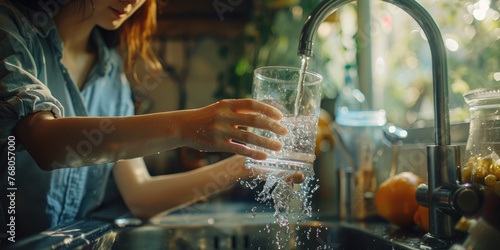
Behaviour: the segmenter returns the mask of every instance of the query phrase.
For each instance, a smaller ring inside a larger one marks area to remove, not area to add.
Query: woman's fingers
[[[232,100],[224,100],[219,102],[226,102],[231,108],[234,112],[243,113],[258,113],[265,116],[275,120],[280,120],[283,116],[281,112],[276,108],[268,104],[251,99],[236,99]]]
[[[230,112],[220,112],[221,119],[227,119],[226,122],[235,126],[240,126],[256,128],[267,130],[280,135],[284,135],[288,132],[286,127],[279,123],[279,121],[282,117],[282,113],[277,109],[267,104],[250,99],[239,99],[235,100],[226,100],[219,102],[223,109],[226,107],[230,109]]]
[[[230,119],[229,123],[239,126],[255,128],[267,130],[279,135],[285,135],[289,132],[285,125],[280,124],[277,120],[270,119],[259,114],[240,114],[236,113],[233,117],[227,117]]]
[[[232,132],[231,131],[229,137],[231,138],[232,142],[244,142],[247,144],[249,144],[275,151],[279,151],[282,147],[283,146],[281,142],[262,136],[243,130],[235,128],[234,128]]]
[[[291,171],[283,171],[273,172],[272,170],[266,169],[255,168],[251,168],[252,173],[254,177],[267,178],[268,175],[271,175],[280,177],[284,180],[289,183],[294,183],[298,184],[304,182],[305,180],[305,174],[301,171],[289,172]]]
[[[303,172],[299,171],[288,175],[285,177],[285,181],[290,182],[296,183],[300,183],[304,182],[305,178],[305,176]]]
[[[244,156],[252,158],[256,160],[264,160],[267,158],[267,154],[265,152],[253,149],[250,148],[244,145],[237,143],[230,143],[231,147],[226,151],[233,153]]]

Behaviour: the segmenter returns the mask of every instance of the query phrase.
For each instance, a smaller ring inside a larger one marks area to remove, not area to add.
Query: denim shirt
[[[97,29],[92,32],[92,40],[98,49],[98,59],[84,84],[83,89],[79,90],[71,79],[65,67],[61,62],[63,43],[51,18],[43,24],[35,22],[36,12],[20,6],[14,1],[0,0],[0,146],[2,154],[0,173],[0,234],[5,234],[9,229],[5,226],[15,217],[15,229],[16,239],[85,217],[108,199],[111,193],[118,193],[110,175],[114,163],[76,168],[67,168],[50,171],[41,170],[27,152],[16,141],[15,162],[15,175],[8,175],[7,150],[8,137],[14,135],[13,130],[21,118],[38,111],[50,111],[57,117],[84,116],[124,116],[133,115],[134,110],[130,87],[123,72],[121,59],[116,50],[108,48]],[[8,176],[15,178],[13,183],[8,182]],[[40,146],[51,146],[50,141]],[[11,194],[15,194],[15,199],[12,203]],[[15,191],[7,189],[15,186]],[[78,149],[72,149],[78,155]]]

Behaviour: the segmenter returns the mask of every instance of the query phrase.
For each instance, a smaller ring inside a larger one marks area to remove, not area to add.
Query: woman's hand
[[[198,201],[227,189],[231,187],[242,179],[254,178],[258,175],[265,179],[266,175],[265,170],[253,169],[251,170],[245,167],[245,157],[239,155],[235,155],[215,163],[193,170],[176,174],[160,175],[151,176],[148,171],[143,159],[139,158],[117,162],[114,171],[114,178],[126,204],[135,216],[142,219],[147,219],[161,212]],[[300,183],[304,181],[304,175],[300,172],[291,172],[284,177],[287,182]]]
[[[213,151],[228,152],[250,157],[259,160],[265,159],[268,156],[263,152],[246,147],[245,144],[250,144],[272,150],[280,150],[282,146],[280,142],[263,137],[241,129],[238,127],[250,127],[268,130],[279,135],[283,135],[287,133],[287,128],[277,122],[282,118],[281,112],[277,109],[267,104],[250,99],[236,99],[232,100],[223,100],[211,105],[198,109],[185,111],[189,119],[182,131],[182,137],[188,140],[188,146],[203,151]]]

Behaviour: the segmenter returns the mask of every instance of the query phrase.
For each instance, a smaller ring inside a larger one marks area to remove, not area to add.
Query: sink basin
[[[351,228],[327,224],[328,229],[322,227],[317,223],[305,223],[292,227],[288,230],[273,225],[268,228],[264,225],[249,225],[229,227],[207,227],[193,226],[163,227],[150,225],[136,228],[128,228],[110,233],[86,246],[83,249],[184,249],[417,249],[418,245],[411,247],[400,245],[398,243],[372,237],[361,231]],[[282,237],[278,242],[275,237]]]
[[[423,232],[415,230],[402,230],[394,227],[380,219],[376,219],[368,221],[344,222],[337,219],[319,216],[314,220],[299,222],[291,222],[288,227],[280,225],[274,222],[273,213],[266,212],[260,213],[245,212],[244,208],[249,206],[232,204],[220,206],[208,207],[201,213],[196,214],[192,211],[180,212],[155,218],[147,222],[123,216],[118,219],[110,219],[102,216],[80,221],[48,231],[16,243],[10,249],[52,249],[111,250],[118,249],[122,250],[199,249],[262,249],[373,249],[382,250],[386,249],[395,250],[399,249],[410,250],[419,249]]]
[[[418,249],[420,237],[402,237],[398,239],[391,238],[386,226],[376,226],[363,228],[344,223],[310,221],[302,223],[293,223],[288,227],[282,227],[277,224],[263,224],[259,223],[239,225],[235,224],[193,225],[178,225],[172,226],[157,224],[150,224],[137,227],[127,227],[114,230],[88,245],[84,249],[207,249]]]
[[[360,226],[349,223],[311,221],[299,223],[292,223],[287,227],[274,223],[264,223],[259,218],[252,222],[237,223],[224,221],[220,222],[213,218],[209,218],[201,223],[176,223],[168,224],[163,221],[149,223],[138,226],[127,226],[113,230],[82,248],[83,249],[148,249],[152,250],[159,249],[393,249],[419,249],[420,235],[412,237],[407,234],[398,237],[386,223]]]

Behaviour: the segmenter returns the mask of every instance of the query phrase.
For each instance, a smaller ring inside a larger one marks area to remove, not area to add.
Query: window
[[[433,116],[432,79],[430,52],[429,46],[419,25],[407,13],[393,5],[382,1],[371,1],[371,23],[373,92],[364,94],[373,96],[373,107],[386,109],[389,121],[404,127],[422,127],[432,125]],[[487,0],[459,0],[453,1],[421,0],[420,2],[434,18],[441,30],[447,54],[448,65],[450,118],[452,123],[459,123],[467,120],[469,114],[468,107],[463,99],[463,93],[471,89],[489,87],[500,87],[500,2]],[[330,60],[325,71],[337,87],[341,89],[343,82],[343,75],[342,71],[345,61],[346,49],[352,48],[352,36],[357,30],[353,22],[357,21],[355,5],[343,7],[339,10],[340,14],[339,22],[330,24],[329,33],[322,36],[324,51],[328,51]]]

